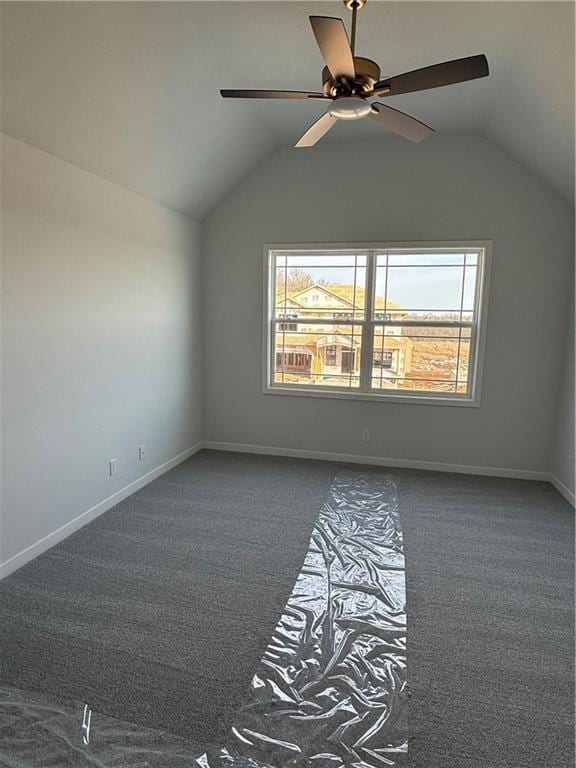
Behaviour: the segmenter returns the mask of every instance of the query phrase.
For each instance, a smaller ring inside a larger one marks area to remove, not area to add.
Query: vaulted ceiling
[[[324,108],[321,102],[256,102],[224,101],[218,88],[319,89],[322,62],[307,20],[310,14],[340,16],[349,24],[349,13],[341,2],[102,2],[10,2],[2,4],[2,128],[5,133],[182,212],[201,217],[275,147],[294,143]],[[387,102],[430,124],[440,133],[480,133],[490,138],[567,198],[572,196],[574,124],[574,6],[572,2],[381,2],[370,0],[359,16],[357,53],[379,61],[384,76],[475,53],[487,53],[491,77],[435,90],[390,98]],[[342,142],[344,152],[351,141],[366,137],[387,139],[386,130],[369,120],[337,124],[325,140]]]

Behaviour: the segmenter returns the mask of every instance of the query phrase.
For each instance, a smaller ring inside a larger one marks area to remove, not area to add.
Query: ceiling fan
[[[477,55],[445,62],[381,80],[379,66],[372,60],[355,55],[357,11],[365,5],[366,0],[343,0],[346,7],[352,11],[351,42],[341,18],[311,16],[309,21],[326,65],[322,72],[322,92],[250,90],[220,90],[221,95],[226,98],[323,100],[330,103],[328,111],[312,124],[297,143],[296,147],[310,147],[316,144],[338,120],[352,120],[370,117],[395,133],[415,142],[420,142],[434,132],[432,128],[407,114],[378,102],[369,102],[370,98],[393,96],[467,81],[487,76],[489,71],[486,55]]]

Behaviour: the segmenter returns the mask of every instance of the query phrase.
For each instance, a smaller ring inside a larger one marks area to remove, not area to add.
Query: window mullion
[[[402,320],[398,321],[386,320],[376,320],[374,323],[375,326],[402,327],[415,327],[464,328],[472,328],[477,324],[473,321],[441,321],[419,320]]]
[[[369,251],[367,255],[366,298],[364,310],[365,313],[362,328],[362,338],[361,359],[360,380],[359,384],[360,391],[367,392],[370,390],[370,382],[372,365],[373,349],[373,330],[375,279],[375,262],[376,256],[374,251]]]

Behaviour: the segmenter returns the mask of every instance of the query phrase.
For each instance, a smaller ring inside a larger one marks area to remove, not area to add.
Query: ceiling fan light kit
[[[295,146],[299,148],[314,146],[338,120],[354,120],[371,117],[389,130],[414,142],[421,142],[435,131],[431,127],[411,116],[394,108],[368,100],[374,97],[387,97],[459,83],[487,76],[489,72],[487,58],[482,54],[445,62],[381,80],[380,66],[370,59],[355,55],[357,11],[365,6],[366,0],[343,0],[345,6],[352,11],[351,35],[349,40],[342,18],[315,16],[309,17],[313,32],[326,65],[322,71],[322,92],[294,91],[222,90],[221,95],[226,98],[244,98],[321,100],[330,102],[329,110],[312,124]]]
[[[360,96],[345,96],[334,99],[328,112],[335,118],[347,120],[353,120],[365,117],[370,114],[372,107],[370,103]]]

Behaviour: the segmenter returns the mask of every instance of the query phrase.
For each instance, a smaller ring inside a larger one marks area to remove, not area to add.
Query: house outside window
[[[265,246],[265,352],[264,389],[265,393],[469,405],[479,405],[488,279],[491,243],[478,241],[457,243],[422,243],[321,246]]]
[[[327,365],[336,365],[337,361],[337,349],[338,349],[336,345],[331,345],[326,347],[326,354],[325,356]]]
[[[294,331],[298,331],[298,327],[297,323],[289,322],[283,322],[278,324],[279,330]],[[295,314],[286,314],[280,313],[279,317],[287,319],[288,318],[297,319],[299,315]]]
[[[379,352],[375,352],[374,357],[374,365],[389,369],[394,366],[394,353],[391,351],[383,351]]]

